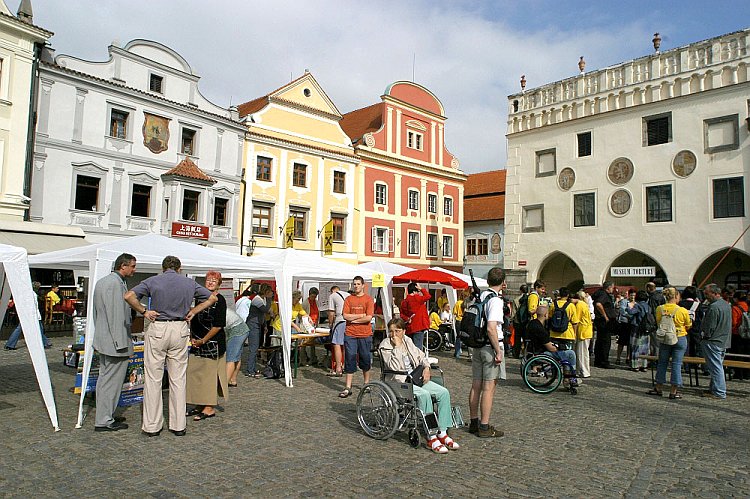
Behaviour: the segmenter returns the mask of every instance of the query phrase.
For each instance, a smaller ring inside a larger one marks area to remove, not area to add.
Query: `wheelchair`
[[[439,330],[429,329],[427,330],[424,337],[424,346],[430,351],[449,350],[454,347],[452,340],[453,332],[452,326],[449,324],[441,324]]]
[[[554,392],[560,385],[564,379],[568,379],[567,389],[571,395],[577,395],[577,387],[570,383],[574,378],[575,368],[569,362],[555,358],[547,352],[533,352],[529,343],[530,342],[526,342],[526,355],[522,358],[521,367],[521,374],[525,385],[534,393],[547,394]]]
[[[416,449],[422,443],[420,430],[426,434],[428,439],[437,434],[439,430],[435,407],[432,414],[425,415],[419,407],[413,388],[413,384],[408,378],[404,383],[393,380],[385,381],[386,375],[406,375],[406,372],[391,371],[384,368],[381,359],[381,380],[371,381],[362,388],[356,402],[356,410],[359,423],[365,433],[374,439],[385,440],[402,430],[407,431],[410,445]],[[458,428],[465,425],[459,406],[452,406],[451,411],[453,427]],[[444,385],[443,371],[435,364],[431,363],[431,381]]]

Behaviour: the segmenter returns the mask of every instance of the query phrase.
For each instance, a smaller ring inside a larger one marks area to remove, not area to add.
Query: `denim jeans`
[[[423,351],[424,351],[424,341],[425,331],[419,331],[414,333],[414,334],[410,336],[415,346],[419,349]]]
[[[6,347],[11,348],[16,348],[17,343],[20,337],[22,331],[20,321],[18,325],[14,330],[9,337],[5,345]],[[43,344],[45,348],[51,346],[50,340],[46,337],[43,326],[43,322],[39,321],[39,325]]]
[[[247,374],[252,375],[257,371],[256,363],[258,350],[260,342],[260,330],[256,327],[251,326],[247,336],[249,349],[249,356],[245,371]]]
[[[680,336],[676,344],[670,346],[663,343],[659,343],[659,357],[656,374],[656,383],[661,385],[666,384],[666,372],[671,356],[671,373],[670,384],[674,386],[682,386],[682,360],[687,348],[687,336]]]
[[[720,398],[726,398],[726,384],[723,366],[723,362],[725,355],[726,349],[722,347],[718,344],[713,342],[703,341],[701,347],[706,363],[707,370],[709,371],[711,378],[709,385],[709,391]]]

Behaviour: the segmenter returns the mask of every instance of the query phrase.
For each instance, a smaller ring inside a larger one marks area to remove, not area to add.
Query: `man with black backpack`
[[[503,301],[500,297],[500,292],[505,281],[505,271],[499,267],[495,267],[488,272],[487,278],[489,289],[483,292],[479,298],[483,303],[484,325],[488,342],[485,346],[473,348],[472,361],[472,385],[469,398],[470,410],[470,432],[482,438],[499,437],[503,436],[503,432],[495,428],[489,424],[495,389],[501,371],[500,367],[504,354],[502,338],[503,310]]]
[[[565,287],[561,287],[558,291],[559,295],[558,299],[554,302],[552,314],[549,322],[550,336],[555,342],[560,350],[574,350],[576,336],[575,327],[579,321],[575,305],[571,302],[569,290]]]

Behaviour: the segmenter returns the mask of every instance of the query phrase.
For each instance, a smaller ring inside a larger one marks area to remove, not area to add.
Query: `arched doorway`
[[[668,279],[666,274],[660,264],[650,256],[640,251],[633,249],[629,249],[614,259],[610,266],[607,270],[605,279],[613,281],[618,288],[627,288],[644,289],[646,283],[652,281],[658,286],[664,286],[668,284]],[[619,269],[617,275],[613,275],[612,267]],[[645,270],[653,267],[653,275]]]
[[[693,277],[693,284],[697,286],[706,281],[706,283],[715,283],[722,287],[730,284],[742,289],[750,290],[750,256],[746,253],[736,249],[732,249],[714,271],[710,274],[719,261],[727,252],[727,247],[710,255],[700,264]]]
[[[584,283],[582,272],[577,264],[571,258],[561,252],[556,252],[548,255],[541,267],[537,278],[545,282],[548,292],[551,296],[551,290],[566,286],[572,293],[582,288]]]

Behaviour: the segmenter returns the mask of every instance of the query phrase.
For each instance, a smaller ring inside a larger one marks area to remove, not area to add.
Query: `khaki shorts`
[[[481,348],[472,348],[472,379],[486,381],[497,380],[500,376],[501,368],[499,364],[495,364],[494,360],[495,356],[494,350],[490,344]]]

